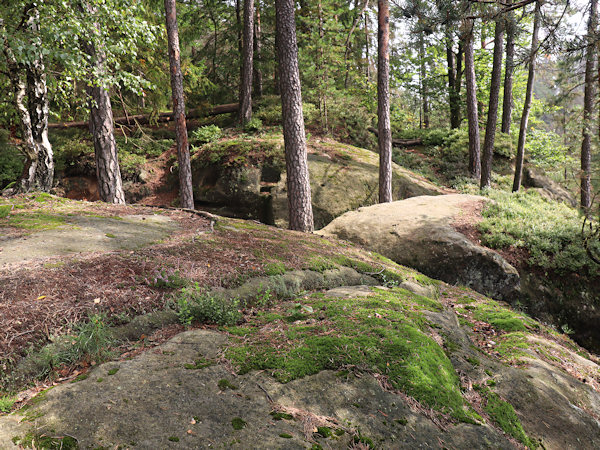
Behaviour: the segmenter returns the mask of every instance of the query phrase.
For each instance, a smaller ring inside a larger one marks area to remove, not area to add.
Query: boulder
[[[565,189],[558,183],[546,176],[540,169],[529,166],[525,168],[523,175],[523,184],[525,187],[537,189],[544,197],[555,200],[564,202],[574,207],[577,205],[577,201],[570,192]]]
[[[465,285],[479,292],[497,299],[510,299],[517,294],[520,288],[520,278],[517,270],[496,252],[473,243],[453,227],[453,222],[468,208],[487,199],[477,196],[458,194],[439,196],[422,196],[389,203],[360,208],[356,211],[349,212],[336,219],[318,233],[324,236],[335,237],[351,241],[378,252],[400,264],[412,267],[434,278],[440,279],[449,283]]]

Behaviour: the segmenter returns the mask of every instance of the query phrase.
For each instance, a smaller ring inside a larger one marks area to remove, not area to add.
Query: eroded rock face
[[[526,187],[537,189],[540,194],[545,197],[550,199],[564,202],[574,207],[578,204],[574,196],[559,184],[543,174],[541,170],[533,167],[526,167],[524,171],[523,184]]]
[[[440,196],[421,196],[386,204],[380,204],[363,208],[345,214],[335,220],[318,233],[322,235],[335,237],[351,241],[378,252],[400,264],[412,267],[434,278],[440,279],[449,283],[465,285],[479,292],[497,299],[510,299],[519,292],[520,280],[517,270],[502,258],[498,253],[473,243],[465,236],[454,229],[453,222],[468,206],[487,200],[482,197],[459,194]]]
[[[215,166],[194,168],[195,199],[216,213],[235,217],[256,219],[268,224],[277,225],[287,229],[288,213],[288,205],[285,168],[268,163],[262,165],[224,168]],[[345,212],[376,203],[378,195],[378,155],[370,151],[340,144],[336,144],[343,150],[344,157],[332,156],[326,152],[311,147],[308,157],[314,217],[316,230],[321,228]],[[393,198],[405,198],[423,195],[441,195],[443,191],[420,176],[393,163]]]

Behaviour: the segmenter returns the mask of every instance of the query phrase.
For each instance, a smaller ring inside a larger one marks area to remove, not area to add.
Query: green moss
[[[289,420],[293,420],[293,416],[291,414],[274,411],[273,410],[270,414],[274,420],[283,420],[281,419]]]
[[[28,448],[48,450],[74,450],[79,448],[77,440],[71,436],[55,437],[48,436],[44,434],[36,434],[29,432],[23,437],[16,436],[12,438],[13,443],[22,447],[23,448]]]
[[[15,396],[9,395],[2,395],[4,396],[0,396],[0,412],[3,413],[7,413],[11,411],[14,404],[16,403],[17,399]]]
[[[285,264],[284,264],[280,262],[273,262],[265,265],[265,274],[269,276],[281,275],[285,274],[286,270]]]
[[[405,418],[402,418],[398,419],[394,419],[394,422],[397,424],[404,426],[408,424],[408,420]]]
[[[317,427],[317,433],[323,437],[326,438],[332,437],[333,435],[331,428],[322,426],[323,427]]]
[[[475,385],[474,388],[480,392],[486,399],[486,403],[484,409],[489,415],[492,420],[505,432],[513,437],[523,444],[530,448],[538,448],[537,443],[529,438],[525,432],[520,421],[515,412],[513,407],[508,402],[504,401],[501,397],[486,386]]]
[[[109,376],[115,375],[119,370],[119,368],[117,367],[115,368],[110,369],[107,373]]]
[[[278,139],[246,138],[242,139],[236,139],[224,140],[203,145],[202,147],[193,149],[192,163],[194,166],[207,167],[215,165],[222,167],[240,167],[250,165],[259,165],[263,163],[269,163],[283,167],[284,159],[282,142]]]
[[[527,356],[527,353],[523,350],[531,347],[527,338],[528,334],[521,332],[512,332],[499,337],[498,338],[498,344],[495,349],[501,356],[505,360],[511,362],[518,362],[521,357]]]
[[[304,268],[313,271],[321,273],[325,272],[326,270],[330,270],[336,268],[336,264],[327,258],[321,256],[317,256],[309,259],[306,264]]]
[[[109,238],[116,238],[117,236],[111,233],[106,233],[105,236]]]
[[[104,380],[104,378],[100,377],[95,380],[99,383],[103,382]]]
[[[184,364],[184,368],[188,370],[197,370],[205,368],[211,366],[213,363],[213,361],[200,357],[200,358],[194,361],[194,363],[190,363]]]
[[[279,437],[287,439],[291,439],[293,436],[291,434],[287,433],[281,433],[280,432]]]
[[[234,430],[239,430],[243,429],[246,425],[247,424],[244,420],[239,417],[236,417],[232,419],[231,424]]]
[[[467,357],[466,359],[472,366],[477,367],[480,365],[480,361],[476,358],[472,357]]]
[[[221,391],[225,391],[226,389],[237,390],[238,388],[236,385],[232,384],[229,380],[225,379],[220,379],[218,382],[218,386]]]
[[[12,205],[0,205],[0,219],[6,218],[9,214],[12,208]]]
[[[282,383],[327,370],[337,370],[349,365],[362,367],[369,371],[386,374],[394,388],[401,390],[428,406],[448,413],[461,420],[471,421],[460,391],[460,383],[451,363],[440,346],[426,334],[427,322],[418,309],[422,308],[413,295],[400,289],[378,293],[374,296],[360,299],[339,299],[315,298],[303,299],[304,303],[315,311],[324,310],[325,322],[315,324],[295,323],[289,324],[283,340],[281,332],[265,326],[265,317],[256,317],[250,325],[258,330],[251,337],[241,338],[232,337],[232,344],[226,351],[226,355],[242,374],[254,370],[266,370]]]
[[[79,375],[74,379],[70,382],[73,383],[79,382],[85,380],[90,376],[87,374],[83,374]]]
[[[180,441],[179,437],[174,436],[170,436],[169,438],[168,436],[168,440],[172,442],[178,442]]]
[[[490,302],[481,304],[469,305],[469,309],[473,310],[473,315],[475,319],[486,322],[497,329],[509,332],[526,331],[529,329],[540,329],[539,323],[524,314],[521,314],[501,306],[495,302]]]
[[[8,225],[18,228],[29,230],[34,230],[38,231],[55,229],[66,225],[67,223],[64,216],[36,211],[29,212],[11,214],[8,219]]]

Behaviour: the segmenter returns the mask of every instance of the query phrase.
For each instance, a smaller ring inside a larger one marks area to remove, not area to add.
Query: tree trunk
[[[388,0],[378,0],[378,81],[377,85],[378,97],[378,135],[379,157],[380,162],[379,167],[379,203],[392,202],[392,144],[390,119],[389,74],[390,67],[389,56],[389,4]]]
[[[483,189],[491,186],[492,165],[494,145],[496,131],[500,89],[502,80],[502,69],[504,30],[504,19],[500,17],[496,20],[495,29],[492,74],[491,79],[489,104],[482,160],[480,188]]]
[[[179,170],[180,193],[181,207],[189,209],[194,209],[191,168],[188,139],[186,124],[185,105],[183,91],[183,79],[181,70],[179,38],[178,32],[176,8],[175,0],[164,0],[166,19],[166,25],[168,40],[168,45],[171,79],[173,110],[174,119],[176,123],[175,129],[176,133],[177,150]]]
[[[351,48],[351,39],[354,32],[361,18],[369,4],[369,0],[365,0],[362,7],[359,12],[357,12],[351,28],[348,34],[345,44],[344,61],[345,68],[345,73],[344,88],[347,89],[348,85],[349,78],[350,66],[348,59]],[[355,5],[355,11],[358,11],[358,1]]]
[[[364,18],[365,22],[364,26],[365,30],[365,48],[366,70],[366,78],[368,83],[372,82],[371,81],[370,50],[370,36],[369,29],[370,25],[369,20],[369,14],[367,13]]]
[[[254,0],[244,0],[244,17],[243,40],[243,63],[240,104],[239,118],[242,126],[251,120],[252,116],[252,89],[253,67],[254,30]]]
[[[262,45],[261,38],[262,34],[261,21],[261,17],[260,0],[256,0],[256,15],[254,37],[254,55],[255,63],[253,64],[254,74],[254,95],[260,98],[263,94],[263,78],[260,65],[262,56]]]
[[[424,31],[421,31],[419,35],[419,48],[420,70],[421,96],[423,116],[423,128],[428,129],[430,124],[429,115],[429,109],[428,92],[426,80],[426,71],[425,54],[424,35]]]
[[[595,71],[595,55],[596,47],[594,42],[597,30],[597,16],[598,0],[590,0],[590,14],[588,22],[586,55],[585,76],[584,101],[583,112],[583,123],[581,157],[581,206],[587,213],[591,206],[592,193],[591,178],[591,124],[595,99],[595,85],[594,81]]]
[[[513,78],[515,47],[515,39],[516,25],[514,11],[509,11],[506,21],[506,55],[503,100],[503,108],[501,130],[503,133],[510,134],[511,118],[513,103],[513,95],[512,91],[513,87]],[[512,0],[508,0],[507,4],[513,4]]]
[[[94,79],[90,73],[90,83],[86,89],[90,98],[90,116],[89,127],[93,137],[95,153],[96,172],[100,199],[105,202],[115,204],[125,204],[125,198],[118,159],[117,145],[114,136],[114,129],[112,107],[108,90],[102,85],[102,80]],[[102,48],[97,48],[95,42],[88,42],[84,44],[86,53],[90,56],[95,72],[102,76],[105,72],[105,54]],[[96,14],[96,8],[87,2],[84,2],[85,12],[91,15]],[[95,29],[99,32],[99,24],[94,24]]]
[[[529,60],[529,68],[525,100],[520,125],[515,173],[512,191],[516,192],[520,190],[524,157],[524,152],[529,115],[531,107],[535,77],[536,56],[539,44],[539,32],[541,17],[541,0],[537,0],[535,5],[534,22]]]
[[[310,183],[307,159],[306,140],[303,116],[301,88],[298,61],[298,53],[294,10],[295,4],[294,0],[275,0],[276,16],[276,38],[282,108],[282,117],[287,177],[287,189],[289,212],[289,229],[310,232],[314,229]]]
[[[474,55],[473,28],[474,24],[472,19],[465,19],[463,23],[462,38],[464,42],[465,64],[466,92],[466,104],[469,134],[469,173],[472,178],[479,179],[481,171],[480,154],[480,140],[478,110],[476,78],[475,72]]]
[[[457,66],[453,49],[453,40],[451,32],[448,25],[446,36],[446,54],[448,70],[448,89],[449,97],[450,119],[450,125],[453,130],[460,127],[460,96],[457,90]]]
[[[14,94],[14,104],[21,122],[22,137],[23,143],[21,150],[26,158],[24,169],[16,187],[16,192],[27,192],[35,190],[49,192],[53,186],[54,168],[53,153],[51,145],[48,139],[48,119],[49,111],[45,67],[42,54],[38,52],[33,60],[26,66],[18,63],[6,37],[4,43],[4,53],[6,57],[8,74]],[[38,49],[42,49],[39,34],[39,10],[33,6],[24,12],[23,19],[32,35]],[[4,28],[1,18],[0,27]]]
[[[319,37],[317,61],[317,72],[321,74],[321,79],[319,85],[319,107],[321,122],[326,131],[328,127],[328,116],[327,93],[327,65],[324,56],[324,39],[325,35],[324,24],[324,20],[321,0],[318,0],[318,15]]]

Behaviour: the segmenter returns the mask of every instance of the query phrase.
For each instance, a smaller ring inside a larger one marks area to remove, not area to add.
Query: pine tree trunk
[[[581,206],[586,212],[590,209],[592,196],[591,175],[591,139],[592,135],[591,128],[595,98],[595,84],[594,80],[595,72],[595,55],[596,51],[595,38],[597,31],[597,18],[598,0],[590,0],[590,14],[588,22],[585,73],[584,104],[583,107],[583,123],[581,155]]]
[[[282,117],[287,177],[287,189],[289,212],[289,229],[306,232],[310,232],[314,229],[310,183],[307,159],[306,140],[303,116],[301,88],[298,61],[298,54],[294,8],[295,0],[275,0],[276,16],[276,38],[281,98],[282,102]]]
[[[369,20],[369,14],[365,14],[365,19],[364,17],[365,22],[364,26],[365,32],[365,48],[366,70],[366,74],[365,72],[367,83],[371,82],[370,49],[370,36],[369,29],[370,25]]]
[[[101,81],[91,79],[91,84],[86,88],[90,99],[90,118],[89,125],[93,138],[95,153],[96,172],[100,199],[105,202],[115,204],[125,204],[125,198],[118,159],[117,145],[114,136],[114,127],[111,101],[107,89],[103,86]],[[96,73],[105,74],[105,55],[102,49],[97,47],[92,41],[84,44],[86,52],[90,57]],[[85,11],[92,16],[97,10],[90,3],[84,2]],[[99,25],[95,23],[95,27],[99,32]]]
[[[378,123],[379,167],[379,203],[392,202],[392,143],[390,117],[390,109],[389,76],[390,65],[389,58],[389,4],[388,0],[378,0],[378,81],[377,85],[378,97]]]
[[[423,116],[423,128],[428,129],[430,124],[429,111],[429,105],[428,92],[426,80],[426,73],[425,52],[424,37],[424,33],[422,30],[419,35],[419,48],[420,70],[421,96]]]
[[[511,119],[513,103],[513,95],[512,91],[513,87],[513,78],[515,47],[515,42],[516,22],[515,24],[514,10],[508,13],[506,24],[506,54],[503,99],[503,108],[501,130],[503,133],[510,134]],[[512,0],[508,0],[506,4],[512,4]]]
[[[539,32],[541,17],[541,0],[537,0],[535,7],[531,47],[529,58],[529,68],[525,99],[523,109],[520,126],[517,150],[517,155],[514,180],[512,189],[513,193],[519,191],[521,185],[522,173],[524,158],[524,153],[528,121],[533,95],[533,89],[535,80],[536,56],[539,44]]]
[[[463,22],[462,38],[464,42],[465,66],[466,90],[466,104],[469,134],[469,173],[472,178],[479,179],[481,167],[480,160],[480,141],[479,126],[476,79],[474,60],[473,23],[473,19],[468,19]]]
[[[243,63],[241,89],[240,106],[239,116],[241,125],[244,125],[252,119],[252,89],[253,67],[254,30],[254,0],[244,0],[244,16],[243,39]]]
[[[262,44],[261,40],[262,36],[261,19],[261,11],[260,0],[256,0],[256,13],[254,37],[254,57],[255,61],[253,65],[254,75],[254,95],[257,97],[262,97],[263,93],[263,78],[260,65],[262,60]]]
[[[164,0],[166,19],[166,25],[168,40],[168,48],[170,65],[173,111],[175,125],[179,171],[180,193],[181,207],[189,209],[194,209],[191,168],[187,130],[183,89],[183,79],[181,69],[179,39],[177,23],[177,17],[175,0]]]
[[[495,29],[494,46],[490,92],[487,123],[482,156],[480,189],[491,187],[492,166],[494,146],[497,122],[500,89],[502,80],[502,68],[504,32],[504,21],[501,17],[496,20]]]
[[[449,97],[450,119],[450,124],[452,129],[457,129],[460,125],[460,97],[459,92],[457,92],[457,66],[454,53],[452,48],[454,43],[450,29],[448,29],[446,35],[446,55],[448,71],[448,89]]]
[[[16,187],[16,192],[29,192],[35,190],[49,192],[53,186],[54,168],[53,153],[51,145],[48,139],[48,119],[49,111],[45,67],[42,54],[38,53],[28,66],[22,65],[18,63],[10,46],[8,40],[4,40],[4,53],[6,57],[8,73],[14,95],[14,103],[21,122],[22,137],[23,143],[21,149],[26,158],[24,169]],[[33,6],[24,11],[23,19],[33,36],[34,42],[38,43],[38,49],[42,49],[39,34],[39,10]],[[0,18],[0,27],[4,27]]]

